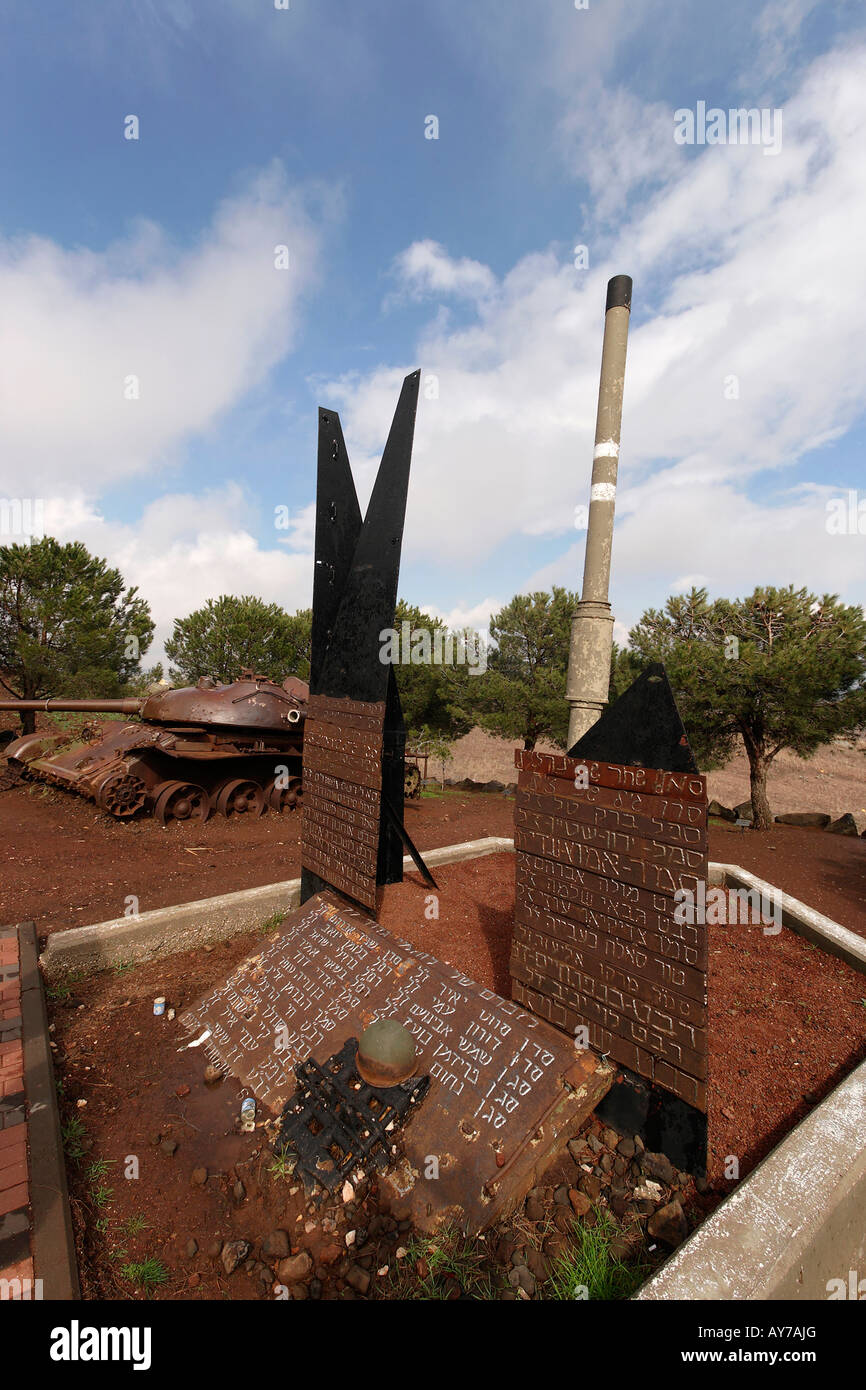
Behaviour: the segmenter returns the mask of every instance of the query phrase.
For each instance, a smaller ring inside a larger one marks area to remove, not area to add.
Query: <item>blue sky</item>
[[[866,535],[828,536],[826,500],[863,483],[864,280],[866,90],[861,6],[800,0],[709,6],[696,0],[591,0],[584,11],[565,0],[353,4],[338,0],[170,0],[51,0],[38,6],[0,1],[0,496],[44,498],[49,530],[108,556],[150,601],[159,626],[153,657],[175,618],[222,592],[256,592],[291,609],[310,602],[316,403],[339,407],[362,496],[366,496],[403,374],[420,365],[422,388],[401,582],[403,596],[454,620],[480,625],[518,590],[581,582],[583,541],[571,518],[588,496],[605,282],[618,271],[635,276],[611,595],[620,639],[646,608],[694,580],[728,596],[791,580],[863,603]],[[781,147],[675,144],[673,111],[700,103],[781,111]],[[290,506],[291,532],[274,531],[274,506]],[[289,270],[274,269],[273,247],[289,246]],[[139,140],[123,139],[128,114],[139,118]],[[573,265],[576,244],[589,247],[589,269]],[[428,115],[439,119],[439,139],[424,138]],[[139,398],[124,398],[128,376],[138,378]]]

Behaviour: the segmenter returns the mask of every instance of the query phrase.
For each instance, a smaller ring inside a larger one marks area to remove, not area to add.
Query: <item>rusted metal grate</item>
[[[308,1195],[318,1193],[319,1200],[342,1185],[356,1169],[372,1166],[380,1171],[388,1166],[395,1134],[412,1106],[420,1103],[429,1088],[430,1076],[415,1076],[390,1088],[372,1088],[359,1076],[356,1065],[358,1042],[353,1036],[322,1066],[311,1057],[294,1067],[298,1088],[283,1110],[275,1151],[280,1155],[291,1149],[299,1156],[295,1173],[301,1177]]]

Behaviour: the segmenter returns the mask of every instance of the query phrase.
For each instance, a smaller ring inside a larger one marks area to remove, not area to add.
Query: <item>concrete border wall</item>
[[[300,882],[299,878],[154,910],[131,917],[121,917],[52,934],[40,960],[47,979],[57,980],[73,972],[91,973],[119,963],[139,962],[155,959],[258,930],[276,913],[287,913],[300,904]],[[513,840],[501,837],[491,837],[439,848],[423,853],[428,867],[513,850]],[[413,860],[405,856],[404,870],[414,871]]]
[[[828,1300],[831,1292],[848,1297],[862,1279],[862,1294],[866,1298],[866,1061],[853,1072],[779,1144],[634,1296],[639,1300]]]
[[[755,890],[780,905],[782,924],[860,971],[866,972],[866,939],[853,932],[795,898],[737,865],[720,863],[710,865],[710,881],[729,887]]]

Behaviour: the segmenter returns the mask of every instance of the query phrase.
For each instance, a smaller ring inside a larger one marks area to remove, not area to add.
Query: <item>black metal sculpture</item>
[[[375,885],[402,881],[404,844],[428,884],[436,886],[403,825],[405,728],[393,666],[381,660],[382,633],[393,626],[420,373],[416,371],[405,378],[367,511],[362,520],[338,413],[320,409],[310,691],[305,746],[305,813],[302,843],[301,901],[332,886],[375,913]]]

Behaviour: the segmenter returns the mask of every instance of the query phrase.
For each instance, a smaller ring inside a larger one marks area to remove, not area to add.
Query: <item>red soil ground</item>
[[[302,1192],[268,1172],[272,1159],[261,1129],[251,1136],[235,1133],[240,1087],[231,1077],[213,1090],[203,1084],[204,1059],[195,1051],[179,1050],[186,1041],[178,1022],[152,1016],[153,996],[163,994],[178,1013],[225,977],[239,960],[261,948],[261,937],[250,935],[201,950],[150,963],[121,974],[106,972],[55,994],[51,1007],[64,1118],[82,1124],[87,1152],[70,1168],[74,1211],[86,1297],[134,1297],[134,1283],[122,1273],[125,1262],[160,1256],[171,1275],[156,1297],[253,1298],[263,1295],[254,1277],[226,1279],[209,1245],[239,1238],[258,1243],[274,1227],[290,1231],[293,1249],[309,1243],[327,1291],[340,1242],[306,1231]],[[741,1177],[866,1054],[866,1012],[863,976],[787,931],[768,936],[758,927],[710,927],[710,1190],[701,1203],[707,1211],[735,1185],[722,1177],[727,1155],[738,1157]],[[427,889],[416,875],[385,890],[380,918],[389,928],[497,991],[509,996],[508,957],[513,901],[513,857],[505,854],[438,868],[439,919],[425,917]],[[124,1180],[128,1155],[138,1156],[139,1180]],[[204,1186],[190,1180],[199,1165],[209,1172]],[[158,1146],[167,1137],[178,1145],[169,1157]],[[95,1159],[108,1160],[104,1174],[90,1168]],[[377,1246],[372,1269],[388,1261]],[[239,1179],[245,1188],[240,1201],[232,1194]],[[186,1254],[189,1240],[198,1242],[198,1251]]]
[[[163,831],[152,819],[123,824],[109,819],[86,800],[40,784],[28,784],[0,794],[0,924],[33,919],[41,935],[122,915],[130,895],[137,897],[139,912],[297,877],[300,872],[300,819],[297,813],[269,814],[254,822],[214,817],[203,825],[175,823]],[[783,825],[765,833],[710,826],[709,859],[740,864],[856,932],[866,935],[866,841]],[[513,797],[451,791],[406,803],[406,827],[421,851],[490,835],[513,836]]]

